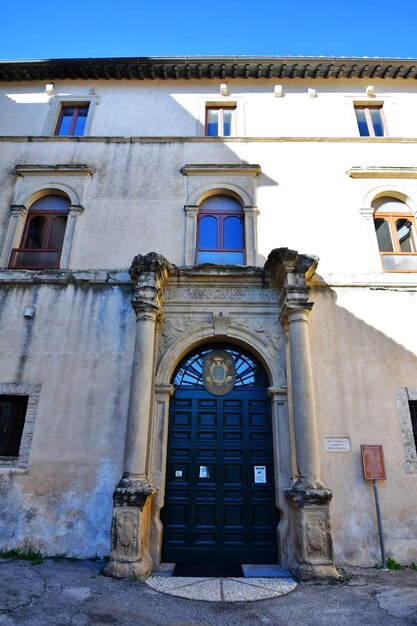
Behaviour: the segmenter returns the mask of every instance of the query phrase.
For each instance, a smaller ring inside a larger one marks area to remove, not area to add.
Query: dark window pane
[[[365,113],[364,109],[360,108],[355,109],[357,120],[360,136],[368,136],[370,135],[368,127],[366,120]]]
[[[25,251],[18,250],[13,252],[12,260],[10,266],[15,268],[30,269],[57,269],[61,251],[55,251],[23,250]]]
[[[388,222],[381,218],[374,219],[374,224],[377,237],[378,245],[380,252],[390,252],[394,251],[393,249],[390,232],[389,226]]]
[[[397,234],[401,252],[415,252],[414,248],[412,236],[412,226],[411,222],[407,219],[397,219],[396,224]]]
[[[417,450],[417,400],[410,400],[409,403],[410,413],[413,432],[415,445]]]
[[[228,249],[243,249],[243,242],[242,223],[240,218],[236,217],[227,217],[223,223],[224,234],[223,241],[223,248]]]
[[[48,243],[46,248],[51,249],[61,249],[63,243],[65,232],[67,217],[65,216],[60,216],[55,218],[54,219],[52,225]]]
[[[207,112],[207,124],[206,135],[209,136],[218,136],[218,110],[214,109],[208,109]]]
[[[43,211],[64,212],[68,213],[69,201],[67,198],[63,196],[53,195],[47,195],[40,198],[33,203],[30,208],[30,211],[45,212]]]
[[[229,109],[225,108],[223,112],[223,135],[226,136],[231,136],[232,122],[233,109]]]
[[[43,233],[44,233],[46,222],[46,218],[42,216],[33,216],[30,220],[26,237],[23,247],[30,249],[38,249],[43,247],[42,244]]]
[[[75,136],[81,136],[84,134],[84,130],[87,117],[88,109],[88,107],[81,107],[78,109],[78,113],[74,129],[72,134]]]
[[[218,194],[209,197],[202,202],[200,208],[200,212],[209,212],[213,213],[222,212],[227,212],[242,213],[242,207],[238,201],[234,198],[230,196],[222,194]]]
[[[0,395],[0,456],[5,456],[18,457],[20,445],[24,424],[28,401],[28,396],[18,396]]]
[[[371,108],[370,111],[371,118],[373,126],[375,136],[384,136],[384,131],[380,109]]]
[[[210,216],[205,216],[200,219],[199,226],[199,249],[215,249],[218,247],[217,236],[217,218]]]
[[[56,134],[60,136],[65,135],[69,135],[72,123],[74,112],[74,107],[63,107],[61,120],[59,124],[59,127]]]
[[[200,251],[198,254],[197,262],[201,263],[234,264],[243,265],[244,263],[244,256],[243,252],[217,251]]]

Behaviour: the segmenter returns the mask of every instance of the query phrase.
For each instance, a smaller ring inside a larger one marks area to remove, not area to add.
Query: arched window
[[[234,198],[227,195],[214,195],[203,201],[200,206],[198,218],[198,225],[196,259],[196,263],[237,264],[241,265],[245,263],[244,232],[244,217],[241,204]]]
[[[58,268],[64,239],[69,206],[69,201],[66,197],[58,195],[46,195],[34,202],[29,209],[20,247],[12,250],[9,266],[10,268],[33,269],[51,269]]]
[[[385,271],[417,271],[417,257],[415,220],[411,211],[405,203],[395,197],[385,196],[372,201],[372,206],[375,210],[374,217],[374,223],[377,240],[383,266]]]

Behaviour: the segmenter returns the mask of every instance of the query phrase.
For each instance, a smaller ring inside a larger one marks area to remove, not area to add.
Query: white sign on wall
[[[350,439],[341,437],[329,437],[324,439],[325,449],[332,452],[339,451],[346,451],[350,452],[351,450]]]
[[[254,466],[254,482],[257,483],[266,483],[266,466]]]

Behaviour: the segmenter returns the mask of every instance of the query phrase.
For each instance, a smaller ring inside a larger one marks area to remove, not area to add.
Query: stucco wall
[[[41,388],[28,470],[0,470],[1,513],[0,520],[0,545],[16,546],[28,543],[50,554],[67,551],[81,557],[108,554],[113,490],[121,475],[135,322],[129,296],[129,287],[116,286],[66,285],[28,285],[2,286],[0,293],[0,334],[2,338],[2,357],[0,361],[0,381],[5,382],[39,384]],[[37,306],[34,319],[23,318],[23,309],[29,305]]]

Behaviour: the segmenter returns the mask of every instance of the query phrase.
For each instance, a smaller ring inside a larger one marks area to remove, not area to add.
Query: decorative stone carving
[[[136,315],[153,313],[159,316],[162,308],[162,289],[165,282],[169,275],[175,271],[175,267],[168,262],[163,256],[153,252],[146,255],[137,255],[133,260],[129,272],[132,278],[135,282],[134,296],[132,300],[132,305],[135,311]]]
[[[209,325],[202,320],[190,317],[173,317],[164,319],[161,329],[161,337],[159,345],[159,352],[161,353],[174,341],[184,334],[191,331],[196,328],[201,327],[206,327]]]
[[[230,323],[230,315],[220,312],[218,313],[213,313],[213,321],[214,331],[216,335],[228,335],[228,330]]]
[[[167,287],[164,293],[165,301],[170,302],[188,302],[193,301],[202,302],[248,302],[271,303],[277,303],[279,295],[278,289],[242,288],[231,288],[219,287],[211,288],[191,287],[179,288]]]

